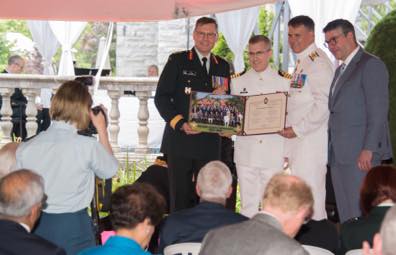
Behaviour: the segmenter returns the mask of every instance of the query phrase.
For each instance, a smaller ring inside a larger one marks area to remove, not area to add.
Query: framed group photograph
[[[276,93],[253,96],[217,95],[209,93],[193,91],[191,94],[189,118],[189,123],[193,130],[203,132],[221,133],[228,135],[252,135],[274,133],[278,132],[284,128],[285,123],[287,100],[287,93]]]

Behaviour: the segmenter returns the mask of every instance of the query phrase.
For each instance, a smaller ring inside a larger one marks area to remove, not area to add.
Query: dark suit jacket
[[[221,58],[212,54],[210,58],[210,64],[209,75],[205,75],[202,66],[195,49],[172,54],[169,58],[159,79],[155,97],[155,104],[160,114],[166,123],[163,139],[160,152],[190,159],[203,160],[211,160],[220,159],[220,148],[221,144],[219,135],[211,133],[203,133],[196,135],[187,135],[180,130],[181,125],[188,120],[190,101],[190,91],[212,92],[214,89],[212,86],[212,76],[221,76],[230,80],[229,64]],[[170,126],[170,122],[179,114],[184,118],[177,122],[175,130]]]
[[[183,210],[170,214],[166,219],[160,231],[160,238],[159,251],[162,252],[165,247],[171,244],[186,242],[201,242],[208,231],[219,227],[241,222],[248,219],[244,216],[240,214],[225,208],[223,205],[217,203],[207,202],[203,202],[192,208]]]
[[[319,247],[330,251],[334,253],[338,250],[338,242],[339,238],[337,230],[334,223],[333,223],[328,220],[324,219],[319,221],[311,220],[307,223],[302,225],[300,229],[295,238],[299,242],[303,245],[309,245]]]
[[[348,251],[354,249],[361,249],[363,241],[368,241],[371,245],[375,233],[379,232],[381,224],[384,218],[386,213],[390,208],[389,206],[385,206],[381,207],[374,207],[366,217],[361,217],[349,220],[341,225],[340,234],[340,240],[341,248],[338,254],[344,254]]]
[[[335,86],[334,81],[331,88],[335,87],[334,92],[329,95],[329,108],[330,112],[329,123],[329,129],[330,137],[329,144],[331,152],[334,154],[334,158],[330,158],[330,163],[335,164],[355,164],[360,152],[364,149],[369,150],[373,152],[373,160],[379,161],[383,159],[391,158],[392,154],[388,122],[389,98],[389,88],[388,90],[389,77],[387,69],[384,63],[375,56],[369,54],[360,48],[355,56],[354,56]],[[335,76],[336,78],[341,68],[337,68]]]
[[[205,237],[200,251],[200,255],[308,255],[307,251],[305,251],[299,243],[282,232],[280,223],[273,217],[269,215],[261,213],[259,213],[251,219],[241,223],[235,224],[210,231]]]
[[[0,255],[19,255],[26,254],[49,255],[66,255],[66,252],[62,248],[58,247],[54,244],[36,235],[30,233],[18,223],[12,221],[4,220],[0,220]]]

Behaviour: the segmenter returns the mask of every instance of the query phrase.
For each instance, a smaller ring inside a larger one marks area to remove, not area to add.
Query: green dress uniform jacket
[[[161,149],[163,153],[176,155],[180,157],[189,158],[196,160],[211,160],[220,159],[220,153],[221,141],[219,135],[210,133],[203,133],[195,135],[186,135],[185,132],[180,130],[181,126],[188,121],[190,98],[191,91],[212,92],[215,88],[212,87],[212,77],[216,76],[225,78],[228,85],[230,78],[229,64],[221,58],[212,54],[210,56],[210,68],[207,76],[206,75],[194,47],[193,49],[172,54],[169,58],[159,79],[155,97],[155,104],[160,114],[166,123]]]
[[[344,254],[348,251],[354,249],[362,249],[362,241],[368,241],[371,245],[375,233],[379,232],[381,224],[383,220],[388,209],[392,208],[388,206],[378,206],[374,207],[366,217],[361,217],[352,219],[346,222],[341,225],[340,236],[341,246],[340,250],[337,254]]]

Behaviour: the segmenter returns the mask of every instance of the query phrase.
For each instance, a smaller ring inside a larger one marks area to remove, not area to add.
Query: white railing
[[[120,121],[119,99],[124,95],[124,91],[134,91],[136,96],[139,100],[138,118],[139,124],[137,131],[138,135],[138,143],[135,153],[148,153],[149,151],[147,140],[149,131],[148,125],[149,113],[147,100],[156,88],[158,78],[154,77],[101,77],[99,88],[106,90],[111,100],[111,105],[109,113],[109,123],[110,143],[115,151],[119,151],[118,136],[120,129],[119,125]],[[10,135],[12,128],[12,124],[11,119],[12,111],[10,103],[10,97],[13,93],[15,88],[21,88],[23,93],[28,101],[26,109],[27,120],[26,125],[27,133],[29,137],[35,134],[37,129],[36,117],[37,113],[35,102],[35,97],[40,94],[40,88],[51,88],[55,94],[57,88],[64,82],[76,78],[71,76],[65,77],[59,76],[37,75],[21,75],[5,74],[0,76],[0,93],[3,99],[2,107],[0,112],[2,116],[0,123],[4,135],[1,144],[12,141]]]

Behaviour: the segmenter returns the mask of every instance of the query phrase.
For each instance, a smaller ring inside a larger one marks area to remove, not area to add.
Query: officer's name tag
[[[293,74],[290,84],[290,88],[296,89],[300,89],[304,87],[306,82],[307,76],[306,74]]]
[[[197,72],[196,71],[188,70],[183,70],[183,75],[190,76],[197,76]]]

